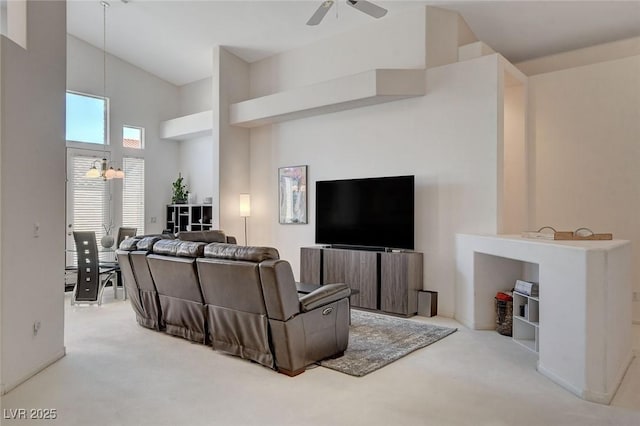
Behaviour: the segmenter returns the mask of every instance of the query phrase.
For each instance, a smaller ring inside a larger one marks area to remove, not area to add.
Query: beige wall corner
[[[462,46],[468,44],[478,41],[477,37],[470,28],[462,16],[458,15],[458,46]]]
[[[31,1],[26,3],[28,51],[5,37],[0,37],[0,90],[2,109],[0,113],[0,205],[1,209],[0,258],[0,301],[2,312],[0,327],[2,367],[0,381],[4,392],[10,390],[53,362],[64,354],[64,296],[62,284],[64,280],[65,168],[65,143],[64,139],[66,72],[66,3],[62,1]],[[36,321],[42,326],[34,331]]]
[[[426,21],[425,36],[426,45],[425,48],[425,62],[426,68],[449,64],[458,61],[458,47],[463,44],[467,44],[476,39],[474,35],[459,14],[455,12],[434,7],[425,7],[425,17]]]
[[[2,173],[3,169],[2,167],[3,127],[3,112],[2,108],[3,102],[2,80],[3,82],[2,73],[3,43],[1,33],[0,36],[0,235],[3,235],[2,220],[2,209],[3,205],[2,200]],[[3,336],[2,325],[0,322],[0,395],[4,395],[3,366]],[[2,300],[3,288],[3,275],[2,270],[3,258],[2,254],[3,246],[0,240],[0,318],[3,318]]]
[[[214,202],[219,210],[219,216],[220,229],[242,241],[244,233],[243,221],[239,214],[239,193],[250,193],[249,143],[250,137],[249,129],[230,126],[230,114],[229,109],[231,104],[245,100],[249,98],[249,64],[221,47],[216,47],[213,51],[213,115],[214,119],[213,128],[213,165],[218,167],[218,171],[214,175]]]
[[[528,184],[527,180],[528,164],[528,150],[526,130],[527,104],[527,78],[503,57],[498,54],[499,60],[498,107],[499,111],[498,140],[499,160],[498,174],[500,181],[498,187],[498,233],[516,234],[528,229]]]
[[[6,15],[3,23],[6,24],[5,33],[6,36],[15,43],[25,49],[27,48],[27,0],[12,0],[7,2],[6,3]]]
[[[492,48],[483,42],[478,41],[467,44],[461,45],[458,49],[458,61],[463,61],[480,57],[496,53]]]
[[[517,63],[516,66],[524,73],[529,76],[562,70],[587,65],[619,59],[632,56],[640,55],[640,37],[631,38],[612,42],[543,57]]]
[[[640,242],[640,230],[637,213],[640,209],[640,172],[637,166],[640,161],[638,142],[640,136],[640,55],[628,57],[539,74],[529,78],[529,102],[528,133],[533,155],[529,158],[531,170],[535,172],[529,179],[532,187],[530,204],[536,207],[531,225],[535,227],[550,225],[563,230],[572,230],[586,226],[596,232],[612,232],[615,238],[631,240],[635,248]],[[634,292],[640,291],[640,250],[633,249],[632,256]],[[640,321],[640,303],[634,302],[634,321]]]

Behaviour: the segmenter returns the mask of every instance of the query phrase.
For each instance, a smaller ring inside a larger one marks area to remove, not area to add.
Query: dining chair
[[[111,281],[114,288],[114,295],[117,295],[117,283],[113,282],[116,277],[116,268],[111,266],[105,267],[100,266],[97,246],[95,232],[91,231],[74,231],[73,234],[76,247],[77,256],[78,274],[72,297],[71,304],[73,305],[81,303],[96,303],[101,306],[104,288],[107,282]]]
[[[123,290],[123,299],[126,300],[127,298],[127,290],[122,280],[122,276],[119,263],[117,262],[117,255],[114,262],[103,262],[100,264],[104,266],[115,267],[116,279],[112,284],[114,287],[114,297],[117,298],[117,290],[119,285],[121,285]],[[117,236],[116,245],[116,249],[120,247],[121,242],[128,238],[136,237],[137,232],[137,228],[133,227],[119,227]]]
[[[119,248],[121,242],[127,238],[130,238],[136,236],[137,232],[137,228],[133,227],[119,227],[117,237],[116,244],[117,242],[116,248]]]

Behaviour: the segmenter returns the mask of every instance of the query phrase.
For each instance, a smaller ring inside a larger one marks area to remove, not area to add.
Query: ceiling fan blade
[[[310,26],[318,25],[323,19],[333,5],[335,0],[327,0],[322,3],[311,17],[306,24]]]
[[[347,4],[362,12],[371,16],[375,18],[380,18],[386,15],[387,10],[368,1],[362,0],[347,0]]]

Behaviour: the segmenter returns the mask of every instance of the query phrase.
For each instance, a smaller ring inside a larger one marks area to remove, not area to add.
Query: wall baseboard
[[[41,364],[22,377],[17,380],[13,383],[8,384],[0,383],[0,396],[4,395],[17,387],[62,358],[66,355],[66,347],[63,346],[62,350],[56,354],[50,359]]]

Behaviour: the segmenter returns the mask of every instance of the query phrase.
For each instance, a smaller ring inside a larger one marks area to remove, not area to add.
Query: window
[[[144,159],[132,157],[123,157],[123,168],[125,175],[123,184],[122,215],[122,225],[125,227],[136,227],[138,235],[144,235],[144,227],[145,223],[144,216]]]
[[[67,92],[66,97],[66,141],[82,142],[96,144],[106,144],[106,120],[107,102],[106,98],[92,96],[71,92]]]
[[[127,126],[123,126],[123,147],[127,148],[140,149],[144,149],[144,129],[142,128]]]
[[[84,177],[87,171],[98,157],[92,155],[85,150],[68,150],[67,217],[68,222],[67,249],[75,247],[72,231],[95,231],[98,245],[106,232],[104,226],[110,224],[109,198],[109,186],[101,179],[92,179]],[[67,265],[75,265],[77,261],[75,252],[67,252]]]

